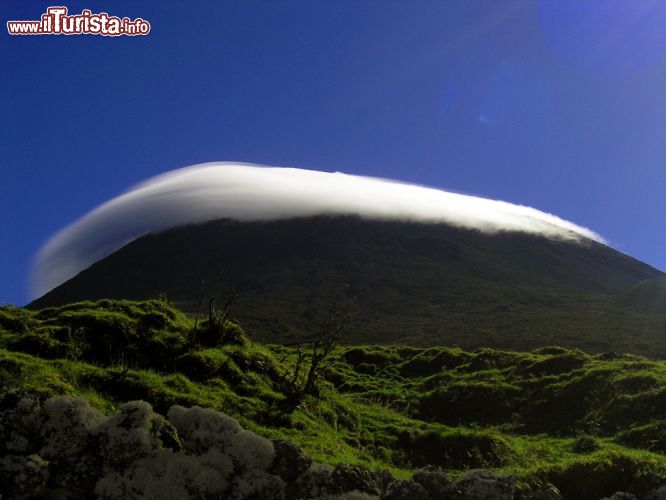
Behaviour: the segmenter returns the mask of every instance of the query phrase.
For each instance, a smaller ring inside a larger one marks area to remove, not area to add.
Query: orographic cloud
[[[488,232],[515,231],[538,234],[551,238],[574,240],[590,239],[603,241],[599,235],[590,230],[533,208],[425,187],[375,178],[290,168],[280,168],[234,163],[209,163],[176,170],[150,179],[98,207],[54,235],[38,253],[32,272],[32,289],[35,296],[40,296],[140,236],[181,225],[222,218],[236,219],[240,221],[269,220],[318,215],[338,215],[352,214],[371,219],[404,220],[446,224]]]

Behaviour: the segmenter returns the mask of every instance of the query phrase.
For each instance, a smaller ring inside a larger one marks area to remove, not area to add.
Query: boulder
[[[452,491],[452,482],[448,476],[439,468],[435,467],[428,467],[419,469],[414,472],[413,481],[421,485],[428,493],[433,500],[437,500],[450,498]]]
[[[295,479],[306,471],[307,471],[313,460],[298,447],[289,442],[281,440],[274,440],[273,443],[275,451],[275,456],[271,470],[271,473],[275,474],[285,481],[289,482]]]
[[[382,497],[382,500],[412,500],[416,499],[423,500],[432,500],[427,490],[420,484],[413,481],[402,480],[398,480],[390,483],[387,487]]]
[[[463,500],[512,500],[515,492],[515,478],[509,475],[495,472],[488,470],[477,469],[469,472],[454,482],[452,486],[455,495],[453,498]]]

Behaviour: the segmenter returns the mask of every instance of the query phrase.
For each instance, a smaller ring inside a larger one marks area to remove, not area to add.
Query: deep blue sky
[[[38,19],[51,2],[2,0],[0,44],[0,207],[4,215],[0,235],[0,301],[21,304],[28,300],[28,273],[34,253],[52,233],[143,178],[175,168],[207,161],[235,160],[396,178],[533,206],[597,230],[618,249],[666,270],[666,3],[657,1],[433,1],[349,0],[160,2],[124,1],[53,2],[78,13],[82,8],[151,21],[150,36],[113,38],[86,36],[9,37],[4,27],[7,19]]]

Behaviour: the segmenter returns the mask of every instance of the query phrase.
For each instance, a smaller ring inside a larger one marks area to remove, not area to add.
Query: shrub
[[[543,387],[537,387],[530,397],[525,399],[525,405],[521,410],[522,417],[525,428],[531,432],[546,432],[561,435],[567,434],[587,427],[586,418],[594,408],[604,408],[612,396],[612,388],[608,382],[612,372],[599,369],[587,371],[575,377],[569,377],[563,382],[556,383],[552,381]],[[612,411],[617,411],[613,406]]]
[[[210,325],[208,321],[204,321],[197,332],[197,336],[202,346],[209,347],[219,347],[225,345],[247,345],[249,342],[242,329],[239,325],[231,322],[227,322],[223,325],[216,324]]]
[[[472,372],[489,370],[494,369],[499,369],[514,366],[523,355],[521,354],[507,352],[486,348],[476,350],[469,359],[467,364],[460,369],[466,372]]]
[[[344,360],[353,366],[357,367],[362,364],[371,364],[381,368],[390,363],[395,363],[400,361],[400,358],[394,353],[383,347],[357,347],[346,350],[343,356]]]
[[[170,326],[170,318],[162,311],[153,311],[142,314],[136,322],[136,330],[139,335],[152,330],[163,330]]]
[[[630,374],[619,378],[614,381],[614,384],[619,391],[633,394],[645,391],[654,388],[660,383],[655,376],[649,373],[647,374]]]
[[[571,353],[570,349],[558,346],[543,346],[545,347],[538,348],[533,350],[532,353],[539,355],[559,355]]]
[[[229,356],[243,372],[252,371],[267,375],[274,380],[280,378],[280,373],[275,364],[273,358],[261,351],[247,348],[229,349]]]
[[[369,363],[360,363],[355,368],[358,373],[371,375],[375,374],[378,370],[376,365]]]
[[[176,359],[176,369],[194,380],[202,381],[213,377],[216,372],[223,362],[229,358],[225,354],[214,349],[204,349],[187,352]]]
[[[135,352],[139,355],[135,361],[140,366],[162,370],[173,371],[176,357],[185,352],[188,346],[188,341],[186,336],[182,333],[177,331],[163,330],[151,330],[143,333],[137,340]]]
[[[408,433],[401,434],[397,444],[402,450],[410,464],[415,467],[437,466],[449,469],[479,468],[486,467],[499,467],[505,464],[509,455],[513,453],[504,440],[490,433],[469,431],[460,431],[447,434],[431,431],[414,436]]]
[[[635,427],[626,431],[619,433],[616,439],[617,442],[624,445],[637,448],[641,448],[661,453],[666,453],[666,420],[661,420],[656,422],[641,426]]]
[[[519,365],[519,370],[527,374],[535,376],[556,375],[572,371],[582,367],[589,361],[589,356],[577,351],[568,351],[563,353],[549,356],[542,358],[530,363],[526,363]]]
[[[427,394],[419,402],[419,413],[426,418],[450,424],[475,422],[485,424],[495,424],[509,421],[520,400],[521,392],[518,387],[504,383],[472,382],[455,382],[434,390]]]
[[[571,448],[574,453],[578,453],[582,454],[591,453],[599,450],[601,446],[597,440],[592,436],[586,435],[582,435],[575,440],[572,444]]]
[[[652,471],[654,464],[643,459],[638,459],[626,454],[615,452],[609,452],[601,455],[595,455],[588,459],[575,462],[569,462],[563,465],[552,468],[544,472],[545,479],[555,485],[561,493],[563,498],[574,500],[585,500],[610,496],[619,491],[627,491],[644,498],[647,492],[659,484],[657,477]]]
[[[203,349],[189,352],[176,359],[176,368],[194,380],[203,381],[218,376],[233,384],[239,384],[243,379],[243,374],[232,359],[223,351],[219,349]]]
[[[119,364],[173,371],[175,358],[186,350],[188,320],[180,313],[161,302],[154,301],[140,302],[103,300],[95,303],[81,302],[60,307],[43,309],[34,315],[32,329],[11,344],[11,348],[48,358],[58,358],[65,357],[76,360],[80,359],[105,365]]]
[[[0,306],[0,329],[4,329],[16,333],[23,333],[28,331],[36,322],[28,311],[17,307],[9,306]]]
[[[224,345],[232,345],[245,346],[249,344],[249,341],[240,325],[228,321],[225,325],[225,329],[223,341]]]
[[[43,328],[39,331],[34,333],[27,333],[17,338],[11,345],[12,350],[16,350],[41,357],[52,359],[69,357],[76,358],[78,351],[72,344],[60,341],[56,337],[55,331],[60,329],[55,328],[51,329],[47,328]]]
[[[609,410],[604,416],[604,427],[610,431],[618,429],[624,429],[640,423],[663,418],[666,413],[666,388],[661,387],[634,395],[619,394],[614,400]]]
[[[121,359],[136,359],[137,336],[134,327],[134,320],[120,313],[98,310],[92,311],[84,310],[82,311],[66,311],[59,315],[58,324],[63,324],[71,328],[73,338],[81,345],[83,358],[105,364],[110,364]]]
[[[415,356],[411,359],[403,363],[400,367],[400,375],[408,377],[423,377],[436,374],[440,372],[444,369],[450,369],[461,365],[469,359],[469,355],[459,349],[447,348],[431,348]]]

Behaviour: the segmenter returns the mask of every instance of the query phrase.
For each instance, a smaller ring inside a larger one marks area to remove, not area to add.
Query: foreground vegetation
[[[552,347],[522,353],[483,348],[472,352],[446,347],[420,348],[401,346],[338,346],[319,367],[316,391],[298,391],[305,381],[292,379],[297,358],[296,348],[252,343],[238,325],[230,321],[212,325],[207,321],[195,321],[161,301],[136,302],[103,300],[32,311],[7,306],[0,309],[0,383],[2,395],[43,398],[58,395],[80,395],[108,416],[129,400],[146,400],[162,415],[175,405],[211,408],[233,415],[247,429],[269,438],[293,442],[321,463],[362,465],[375,470],[388,470],[397,478],[408,478],[415,467],[438,466],[455,476],[470,468],[497,468],[516,476],[523,496],[536,488],[557,488],[565,498],[600,498],[621,490],[643,495],[666,481],[666,372],[666,362],[613,353],[590,355],[577,350]]]

